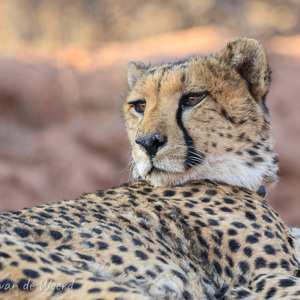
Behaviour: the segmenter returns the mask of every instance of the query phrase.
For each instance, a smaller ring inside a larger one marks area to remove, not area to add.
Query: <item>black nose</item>
[[[157,134],[152,134],[145,137],[137,137],[135,141],[138,145],[139,144],[144,147],[147,153],[150,157],[151,158],[155,157],[156,153],[157,153],[159,148],[166,143],[167,139],[167,138]]]

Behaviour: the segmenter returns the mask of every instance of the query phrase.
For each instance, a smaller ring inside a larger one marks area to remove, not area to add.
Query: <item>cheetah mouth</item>
[[[153,163],[151,168],[148,172],[146,176],[148,177],[154,175],[163,175],[169,173],[177,174],[181,174],[184,172],[181,170],[174,170],[166,169],[162,167],[155,166]]]

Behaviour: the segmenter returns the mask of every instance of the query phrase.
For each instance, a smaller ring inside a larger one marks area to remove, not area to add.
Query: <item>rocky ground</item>
[[[196,28],[131,42],[110,43],[99,49],[89,50],[77,48],[64,48],[42,56],[33,55],[30,51],[23,51],[13,58],[0,56],[0,211],[18,209],[27,206],[77,197],[84,192],[107,188],[131,180],[128,164],[130,157],[130,148],[124,131],[121,113],[122,101],[126,92],[126,64],[130,59],[141,60],[148,63],[178,58],[197,53],[207,54],[217,50],[225,43],[234,37],[217,28]],[[299,102],[300,37],[293,36],[288,38],[276,37],[269,39],[261,39],[268,49],[273,78],[268,100],[276,142],[276,148],[280,156],[280,184],[273,190],[268,192],[269,201],[290,226],[300,226],[300,160],[299,156],[300,140]]]

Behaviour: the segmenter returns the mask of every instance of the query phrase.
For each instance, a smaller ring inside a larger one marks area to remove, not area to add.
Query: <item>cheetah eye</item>
[[[146,101],[142,100],[139,100],[134,103],[134,108],[136,112],[141,113],[143,114],[145,110],[146,106]]]
[[[208,93],[202,93],[200,94],[189,94],[183,97],[182,105],[184,109],[185,106],[194,106],[202,101],[207,97]]]

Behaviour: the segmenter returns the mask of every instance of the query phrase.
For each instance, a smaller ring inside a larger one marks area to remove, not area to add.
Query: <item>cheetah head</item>
[[[135,61],[129,62],[128,71],[129,92],[124,105],[124,117],[131,146],[134,165],[133,177],[150,181],[153,186],[170,186],[182,184],[191,180],[207,179],[255,190],[262,185],[273,185],[277,180],[278,161],[273,151],[273,142],[268,111],[265,102],[270,82],[270,74],[265,49],[257,40],[242,38],[230,42],[222,48],[218,54],[205,57],[191,57],[185,60],[154,66]]]

